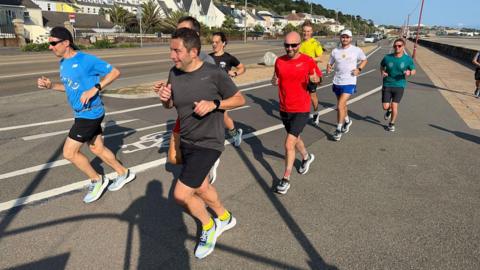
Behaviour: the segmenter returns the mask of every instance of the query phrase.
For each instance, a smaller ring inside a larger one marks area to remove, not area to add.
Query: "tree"
[[[259,33],[264,33],[265,31],[264,27],[262,25],[256,24],[253,29],[254,32]]]
[[[142,10],[142,29],[144,33],[154,33],[156,29],[158,29],[160,25],[161,20],[160,15],[160,9],[156,2],[152,1],[154,0],[149,0],[148,2],[144,2],[141,6]]]
[[[293,31],[298,31],[297,27],[296,27],[290,23],[286,25],[282,30],[283,33],[286,34]]]
[[[189,15],[185,12],[181,11],[174,11],[169,14],[168,17],[160,21],[159,27],[162,33],[163,32],[168,33],[172,33],[175,31],[177,24],[178,21],[181,17]]]
[[[222,24],[222,28],[229,29],[229,30],[237,28],[235,26],[235,21],[233,17],[228,15],[225,18],[225,19]]]
[[[130,28],[136,24],[136,19],[134,15],[122,7],[118,5],[114,4],[114,6],[107,11],[110,16],[111,22],[121,27],[126,30],[130,29]]]

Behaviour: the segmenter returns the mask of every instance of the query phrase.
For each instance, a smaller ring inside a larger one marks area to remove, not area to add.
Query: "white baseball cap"
[[[340,35],[340,36],[345,35],[350,36],[348,37],[352,37],[352,32],[349,30],[343,30]]]

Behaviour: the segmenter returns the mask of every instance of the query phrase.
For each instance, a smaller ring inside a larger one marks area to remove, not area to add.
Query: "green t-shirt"
[[[412,58],[404,53],[401,57],[396,57],[393,53],[385,56],[382,61],[381,66],[388,74],[388,76],[383,78],[383,85],[387,87],[397,87],[406,88],[406,81],[404,72],[407,70],[415,70],[415,66]]]

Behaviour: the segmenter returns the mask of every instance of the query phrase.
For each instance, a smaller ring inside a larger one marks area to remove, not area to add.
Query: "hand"
[[[230,70],[229,72],[228,70],[228,75],[232,78],[236,77],[237,76],[235,71]]]
[[[171,84],[165,85],[166,84],[162,84],[158,86],[159,91],[156,91],[159,96],[161,101],[164,102],[168,102],[171,98],[172,92],[171,88]]]
[[[310,82],[315,83],[313,84],[318,84],[320,81],[320,77],[317,75],[315,69],[313,74],[309,76]]]
[[[278,78],[274,75],[271,80],[271,84],[275,86],[278,85]]]
[[[353,70],[352,71],[352,75],[355,76],[359,76],[360,72],[361,71],[357,68]]]
[[[388,73],[384,71],[382,71],[382,77],[388,77]]]
[[[405,72],[404,70],[404,74],[408,77],[409,76],[411,76],[411,71],[410,70],[406,70]]]
[[[329,65],[328,64],[326,70],[327,74],[330,74],[332,70],[332,67]]]
[[[80,98],[81,103],[84,105],[88,103],[92,97],[93,97],[98,93],[98,89],[94,87],[94,88],[91,89],[87,91],[83,92]]]
[[[48,77],[43,76],[40,78],[38,78],[37,83],[37,87],[41,89],[51,89],[52,87],[52,83]]]
[[[201,117],[202,117],[207,114],[216,109],[216,106],[214,102],[212,101],[208,101],[202,100],[198,102],[194,102],[194,107],[195,105],[194,112],[194,113]]]
[[[156,81],[152,88],[153,91],[158,94],[162,87],[166,85],[165,81],[158,81],[157,83]]]

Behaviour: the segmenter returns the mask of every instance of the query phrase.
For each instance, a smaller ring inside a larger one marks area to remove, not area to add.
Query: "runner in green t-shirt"
[[[405,41],[402,39],[397,39],[393,42],[394,53],[386,55],[381,62],[381,73],[383,77],[383,82],[382,97],[383,109],[386,111],[385,116],[385,120],[391,120],[386,128],[389,131],[395,131],[395,121],[398,115],[398,104],[400,103],[406,84],[406,77],[409,76],[415,75],[416,72],[414,63],[412,58],[404,53]]]

